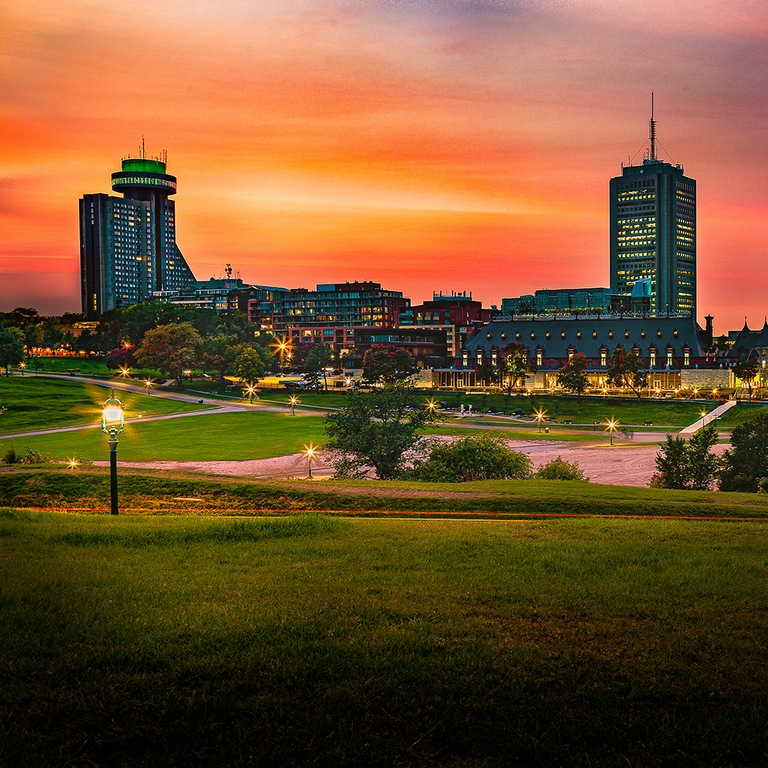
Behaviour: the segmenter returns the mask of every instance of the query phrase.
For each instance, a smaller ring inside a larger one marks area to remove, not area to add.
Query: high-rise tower
[[[648,149],[641,165],[622,165],[622,176],[610,179],[610,254],[611,292],[617,294],[631,294],[636,283],[641,280],[650,282],[651,310],[654,314],[689,313],[695,316],[696,306],[696,181],[684,175],[684,167],[659,160],[657,153],[656,122],[654,118],[652,99]]]
[[[177,290],[194,287],[195,279],[175,241],[175,203],[168,197],[176,192],[176,177],[166,174],[166,159],[145,159],[142,145],[141,158],[123,158],[121,171],[112,174],[112,188],[124,197],[115,197],[104,194],[86,194],[80,201],[81,287],[83,313],[89,318],[95,318],[108,310],[137,303],[160,291]]]

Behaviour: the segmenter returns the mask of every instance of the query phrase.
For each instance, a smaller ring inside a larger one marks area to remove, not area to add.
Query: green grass
[[[26,368],[25,377],[36,372],[69,374],[75,370],[78,375],[91,376],[108,376],[113,373],[107,368],[104,360],[97,360],[85,357],[36,357],[26,360]]]
[[[237,521],[210,518],[84,517],[6,511],[0,515],[0,615],[4,638],[0,648],[3,690],[0,704],[0,764],[24,768],[71,765],[148,766],[459,766],[463,768],[542,765],[591,766],[720,766],[764,764],[768,710],[766,656],[768,641],[766,574],[768,547],[762,525],[674,521],[558,520],[538,521],[344,520],[315,517]]]
[[[0,416],[0,433],[7,434],[79,425],[98,424],[100,419],[101,405],[109,396],[109,388],[75,381],[32,376],[0,377],[0,403],[6,409]],[[167,414],[206,410],[211,407],[157,397],[119,391],[119,396],[125,407],[126,418],[133,418],[141,414],[146,417]]]
[[[250,411],[234,413],[212,414],[167,420],[128,423],[119,438],[118,455],[120,461],[218,461],[260,459],[291,454],[301,450],[305,443],[321,444],[323,439],[323,418],[313,415]],[[99,429],[86,430],[40,435],[31,435],[0,440],[0,456],[12,447],[19,453],[28,447],[61,460],[73,455],[79,455],[92,460],[106,460],[108,456],[106,437]],[[160,401],[159,397],[138,396],[140,400]]]
[[[484,481],[455,484],[405,482],[260,480],[250,481],[232,477],[203,477],[177,472],[148,472],[122,467],[117,475],[121,510],[138,513],[170,513],[208,512],[249,515],[255,512],[288,510],[341,511],[357,514],[374,513],[465,517],[518,518],[536,515],[626,515],[743,518],[768,518],[768,495],[762,494],[680,491],[622,486],[603,486],[589,483],[535,480],[515,481]],[[62,468],[10,468],[0,469],[0,503],[9,506],[102,511],[109,509],[109,476],[107,468],[73,471]]]

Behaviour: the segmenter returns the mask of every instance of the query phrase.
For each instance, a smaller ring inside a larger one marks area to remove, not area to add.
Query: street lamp
[[[707,411],[703,408],[700,414],[702,421],[702,427],[706,426],[706,421]]]
[[[612,417],[606,421],[606,431],[608,431],[610,436],[610,445],[613,446],[613,440],[614,434],[617,430],[619,422]]]
[[[432,398],[426,401],[425,405],[429,413],[429,416],[432,417],[434,416],[439,407],[438,403]]]
[[[289,403],[290,401],[292,415],[295,415],[295,407],[299,402],[299,398],[295,395],[291,395],[289,398]]]
[[[246,387],[245,392],[247,392],[249,396],[249,403],[253,403],[253,398],[256,392],[256,388],[255,385],[251,384]]]
[[[537,422],[538,428],[538,432],[541,432],[541,423],[545,420],[546,414],[546,410],[541,408],[534,411],[534,415]]]
[[[114,388],[111,395],[103,404],[101,423],[102,431],[109,436],[108,443],[110,450],[110,479],[111,501],[111,515],[118,515],[117,472],[117,452],[118,436],[124,429],[124,410],[122,402],[115,397]]]
[[[146,389],[146,395],[150,397],[150,390],[153,382],[151,378],[148,377],[144,382]]]
[[[21,371],[21,375],[23,376],[24,375],[24,371],[26,367],[26,363],[23,361],[21,361],[18,366]]]
[[[312,461],[316,456],[318,449],[311,443],[308,445],[304,444],[304,453],[307,459],[308,473],[308,478],[312,480]]]
[[[120,370],[120,374],[124,379],[128,376],[130,372],[130,368],[123,366]]]

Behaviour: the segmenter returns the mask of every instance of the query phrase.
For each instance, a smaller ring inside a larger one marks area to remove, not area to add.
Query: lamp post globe
[[[108,435],[108,444],[110,448],[110,480],[111,514],[118,515],[117,472],[117,454],[118,436],[124,429],[124,408],[122,402],[115,397],[114,389],[112,394],[102,405],[101,427],[103,432]]]

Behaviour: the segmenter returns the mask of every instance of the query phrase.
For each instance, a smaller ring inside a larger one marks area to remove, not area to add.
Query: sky
[[[536,289],[609,286],[608,184],[626,162],[642,163],[653,90],[660,158],[683,165],[698,187],[698,315],[714,314],[717,334],[744,325],[761,326],[768,311],[768,2],[764,0],[643,0],[161,0],[28,0],[0,5],[0,311],[31,305],[43,314],[80,311],[78,201],[84,193],[110,192],[110,177],[125,156],[137,156],[143,136],[148,157],[168,152],[168,172],[177,177],[177,242],[198,279],[223,275],[227,263],[248,283],[311,288],[317,284],[371,279],[420,303],[435,292],[468,291],[487,306]]]

